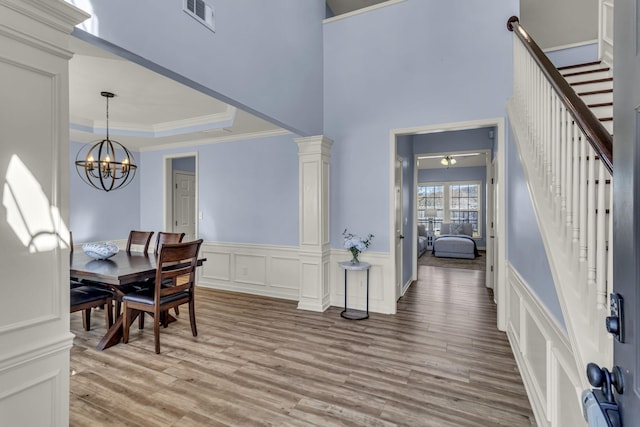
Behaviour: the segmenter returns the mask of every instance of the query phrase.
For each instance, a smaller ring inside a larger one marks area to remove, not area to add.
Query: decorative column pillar
[[[0,240],[2,244],[0,267],[4,292],[0,304],[0,423],[4,426],[50,426],[61,427],[69,425],[69,363],[73,337],[69,328],[69,233],[64,222],[68,219],[69,171],[69,61],[73,54],[68,49],[70,34],[75,26],[90,16],[62,0],[0,0],[0,79],[2,87],[0,102],[0,194]]]
[[[299,215],[300,265],[300,291],[298,308],[313,311],[324,311],[330,306],[329,274],[330,270],[329,265],[330,252],[329,237],[329,169],[330,151],[333,141],[321,135],[296,139],[299,149]]]

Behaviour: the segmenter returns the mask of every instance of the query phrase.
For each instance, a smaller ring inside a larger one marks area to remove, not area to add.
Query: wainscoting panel
[[[267,245],[250,245],[209,242],[203,242],[201,256],[208,259],[198,271],[198,285],[213,288],[294,300],[299,301],[301,309],[323,310],[328,304],[340,307],[344,306],[344,271],[337,264],[350,258],[346,250],[332,249],[326,262],[318,263],[316,257],[306,257],[295,247],[282,247]],[[371,312],[395,314],[396,304],[393,273],[393,261],[388,253],[367,252],[361,255],[361,260],[372,264],[369,274],[369,308]],[[365,308],[366,288],[366,272],[348,272],[348,286],[349,307],[361,309]],[[328,285],[329,302],[317,303],[318,298],[323,300]],[[328,280],[328,284],[320,285],[319,280]],[[311,304],[311,300],[317,301]]]
[[[276,288],[280,288],[289,292],[297,293],[299,288],[299,279],[290,273],[298,268],[298,260],[294,257],[290,257],[272,256],[271,259],[270,282],[272,287]]]
[[[569,426],[575,427],[586,426],[580,405],[581,384],[578,371],[566,332],[551,315],[514,268],[508,264],[507,271],[506,300],[508,304],[507,311],[507,334],[536,418],[538,426],[558,427]]]
[[[204,242],[201,249],[201,256],[208,259],[199,270],[198,285],[208,287],[287,299],[298,300],[300,295],[300,264],[297,248],[265,245],[250,245],[209,242]]]

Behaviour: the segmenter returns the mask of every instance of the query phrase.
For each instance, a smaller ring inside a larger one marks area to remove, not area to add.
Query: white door
[[[184,232],[185,234],[183,241],[192,241],[196,239],[195,194],[195,174],[188,172],[174,171],[173,214],[174,221],[173,224],[173,232]]]
[[[396,300],[402,295],[403,261],[403,239],[402,220],[403,216],[402,207],[402,161],[398,158],[396,161],[395,176],[395,223],[394,227],[395,231],[395,260],[396,282]]]

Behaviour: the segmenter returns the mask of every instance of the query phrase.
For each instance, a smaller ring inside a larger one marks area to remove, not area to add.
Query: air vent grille
[[[214,22],[214,11],[213,7],[202,0],[184,0],[183,10],[188,14],[201,23],[213,31],[215,31]]]

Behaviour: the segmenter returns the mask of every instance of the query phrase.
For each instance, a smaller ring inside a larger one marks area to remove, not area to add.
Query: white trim
[[[172,160],[176,158],[195,157],[195,203],[194,207],[195,223],[195,233],[196,239],[199,235],[199,154],[196,150],[195,152],[188,152],[163,155],[163,230],[172,230],[173,212],[173,190],[172,185],[173,181]]]
[[[390,6],[407,1],[408,0],[388,0],[388,1],[367,7],[325,19],[321,22],[324,24],[328,24],[337,21],[355,16],[373,11],[382,8]]]
[[[591,40],[562,45],[549,48],[543,49],[543,52],[546,53],[558,51],[562,50],[575,48],[592,45],[596,45],[598,44],[598,40],[596,39],[592,39],[594,40]]]
[[[497,328],[502,331],[506,331],[506,303],[505,298],[506,268],[506,193],[504,186],[506,181],[505,152],[506,137],[505,132],[505,117],[497,118],[419,126],[407,128],[392,129],[390,133],[389,148],[389,168],[390,172],[389,183],[389,236],[394,236],[395,218],[395,205],[390,201],[394,201],[395,163],[397,148],[397,136],[472,129],[494,126],[496,130],[495,144],[497,149],[495,154],[496,166],[496,189],[498,210],[494,212],[495,230],[495,239],[498,245],[498,257],[493,264],[498,266],[494,271],[495,282],[494,287],[494,293],[497,306]],[[390,242],[390,259],[395,260],[395,246]],[[395,261],[391,267],[395,271]],[[416,240],[416,234],[411,237]],[[392,277],[396,277],[394,271]]]

